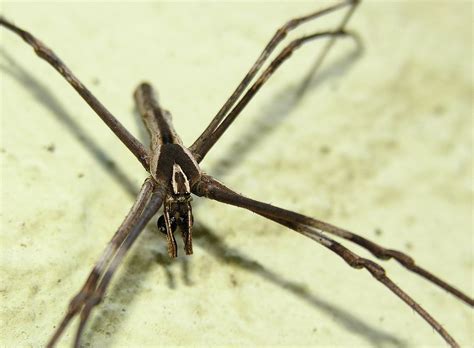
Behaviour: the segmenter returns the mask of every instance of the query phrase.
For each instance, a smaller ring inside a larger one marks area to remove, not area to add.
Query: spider
[[[173,250],[172,253],[175,253],[175,250]]]

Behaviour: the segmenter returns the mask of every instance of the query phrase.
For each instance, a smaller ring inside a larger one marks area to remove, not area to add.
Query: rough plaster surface
[[[422,265],[472,295],[473,291],[473,265],[472,2],[364,2],[349,25],[362,37],[366,50],[358,56],[349,40],[337,45],[321,74],[301,100],[295,104],[295,92],[320,44],[302,50],[268,83],[202,165],[238,192],[346,227],[384,245],[409,253]],[[100,308],[95,311],[84,338],[84,345],[95,347],[181,345],[204,346],[255,346],[270,345],[407,347],[445,346],[442,341],[416,314],[363,271],[351,270],[345,263],[313,242],[242,210],[195,199],[195,256],[168,260],[164,239],[151,224],[131,251]],[[138,163],[54,70],[38,59],[22,41],[1,29],[1,221],[1,317],[0,346],[42,347],[65,311],[69,299],[78,290],[130,205],[145,175]],[[134,134],[143,135],[131,97],[134,87],[145,78],[158,88],[162,104],[174,114],[175,125],[187,145],[194,140],[232,90],[278,26],[291,17],[308,13],[319,6],[313,2],[268,4],[239,3],[142,3],[22,4],[4,2],[0,12],[37,35],[50,46]],[[473,345],[473,311],[449,295],[401,269],[395,262],[383,263],[390,275],[443,324],[463,346]],[[68,347],[74,334],[71,327],[59,345]],[[300,35],[331,25],[301,27]]]

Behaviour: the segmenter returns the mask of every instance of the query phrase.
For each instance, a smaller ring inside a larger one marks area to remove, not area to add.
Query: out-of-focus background
[[[386,246],[411,254],[419,264],[468,293],[473,294],[473,234],[472,3],[440,1],[366,2],[361,5],[347,27],[359,33],[365,49],[360,50],[351,40],[340,40],[301,99],[296,92],[322,44],[317,42],[299,50],[266,85],[203,162],[203,169],[243,194],[342,226]],[[305,238],[243,210],[195,198],[195,255],[169,260],[164,239],[150,223],[119,271],[103,304],[94,313],[84,335],[84,346],[237,345],[283,345],[400,347],[445,346],[440,337],[410,309],[364,271],[353,270],[333,254]],[[66,310],[68,301],[82,285],[94,263],[133,202],[134,195],[147,175],[135,159],[54,70],[42,61],[17,36],[0,29],[2,201],[1,244],[1,346],[43,346]],[[192,143],[233,90],[277,28],[290,18],[310,13],[327,3],[291,2],[285,3],[87,3],[75,4],[41,3],[2,3],[1,14],[30,31],[52,48],[125,126],[145,141],[144,130],[135,112],[131,93],[140,81],[147,80],[159,90],[161,103],[172,112],[176,128],[187,145]],[[473,310],[391,262],[382,262],[391,277],[447,328],[463,347],[473,343]],[[343,12],[297,29],[288,39],[336,26]],[[59,346],[69,346],[75,329],[70,328]]]

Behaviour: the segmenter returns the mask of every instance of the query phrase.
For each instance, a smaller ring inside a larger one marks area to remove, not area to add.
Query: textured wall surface
[[[315,43],[301,50],[272,78],[203,163],[202,167],[238,192],[345,227],[383,245],[409,253],[421,265],[469,293],[473,294],[473,139],[472,2],[364,2],[348,25],[361,36],[365,50],[359,52],[350,40],[340,41],[302,99],[295,94],[322,43]],[[195,255],[175,260],[168,260],[164,238],[151,223],[137,242],[113,282],[109,293],[85,330],[84,343],[94,347],[178,345],[211,346],[293,345],[400,347],[445,346],[440,337],[410,309],[364,271],[353,270],[333,254],[305,238],[243,210],[195,198]],[[1,119],[1,317],[0,346],[43,346],[63,315],[69,300],[81,285],[127,211],[146,174],[135,159],[56,72],[38,58],[19,38],[1,29],[0,33]],[[159,91],[162,104],[174,114],[175,126],[186,144],[193,142],[243,76],[275,30],[288,19],[314,11],[320,5],[311,1],[273,4],[233,3],[52,4],[2,4],[1,13],[35,34],[55,51],[106,106],[136,135],[146,139],[132,100],[132,91],[141,80],[149,80]],[[472,343],[473,310],[391,262],[383,262],[390,276],[439,320],[464,347]],[[337,25],[340,14],[299,28],[289,39]],[[70,327],[60,345],[69,346],[74,332]]]

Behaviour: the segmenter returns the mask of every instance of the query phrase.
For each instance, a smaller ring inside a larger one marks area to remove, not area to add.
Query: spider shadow
[[[256,273],[275,284],[302,298],[316,308],[329,312],[335,316],[335,321],[347,329],[365,337],[379,347],[383,341],[396,346],[405,345],[396,338],[366,324],[349,313],[318,298],[306,291],[299,285],[287,280],[264,267],[250,258],[229,247],[209,229],[201,224],[196,226],[196,241],[201,244],[215,257],[225,262]],[[120,183],[129,194],[134,198],[139,188],[126,176],[119,166],[114,166],[111,159],[68,113],[46,85],[33,78],[31,74],[17,64],[4,50],[0,50],[0,55],[7,61],[9,66],[0,65],[0,69],[13,77],[59,120],[69,131],[95,158],[112,179]],[[110,301],[121,299],[120,306],[112,306],[108,309],[102,308],[95,313],[91,326],[93,330],[87,330],[83,342],[91,341],[95,333],[101,331],[107,333],[105,324],[113,320],[116,329],[124,320],[123,310],[132,302],[137,291],[143,286],[143,282],[152,265],[159,264],[164,267],[167,277],[168,288],[176,289],[176,280],[170,269],[172,262],[167,256],[155,250],[150,250],[146,253],[133,251],[129,255],[129,266],[115,282],[109,292]],[[291,111],[301,99],[301,95],[285,89],[273,98],[269,109],[264,108],[262,120],[250,129],[236,147],[232,147],[226,158],[233,158],[232,163],[222,159],[210,170],[215,176],[223,176],[239,163],[240,159],[277,126]],[[317,79],[311,80],[308,90],[312,90],[324,80],[345,71],[361,51],[354,54],[322,71]],[[134,248],[146,249],[157,237],[146,229]],[[187,258],[180,258],[184,285],[192,285]]]

